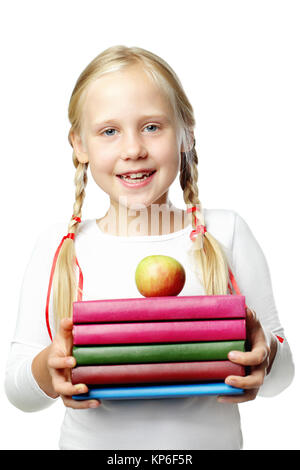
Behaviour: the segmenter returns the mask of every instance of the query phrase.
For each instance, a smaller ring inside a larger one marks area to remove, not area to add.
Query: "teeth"
[[[126,179],[134,179],[139,178],[140,180],[140,178],[144,179],[148,177],[151,173],[146,173],[148,174],[142,173],[136,173],[138,174],[133,174],[125,176],[123,175],[121,175],[121,178]]]

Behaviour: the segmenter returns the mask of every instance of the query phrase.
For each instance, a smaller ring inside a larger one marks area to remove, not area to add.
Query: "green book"
[[[245,340],[237,340],[233,341],[197,342],[179,343],[149,344],[106,346],[73,346],[73,356],[75,357],[77,365],[117,364],[142,363],[160,362],[193,361],[226,360],[229,352],[233,350],[245,351]]]

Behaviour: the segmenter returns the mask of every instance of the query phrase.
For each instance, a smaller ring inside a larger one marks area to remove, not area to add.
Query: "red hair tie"
[[[75,234],[70,232],[65,236],[63,237],[55,253],[52,265],[49,282],[47,295],[46,308],[45,313],[47,330],[52,342],[53,339],[50,326],[49,317],[49,303],[52,284],[56,262],[62,245],[65,239],[71,238],[74,242]],[[79,277],[78,288],[77,301],[81,301],[82,299],[83,279],[83,275],[76,256],[75,260],[77,265],[79,269]],[[81,218],[72,216],[72,218],[81,223]]]
[[[190,235],[190,239],[194,242],[198,233],[202,233],[204,235],[207,231],[206,227],[207,226],[198,224],[199,220],[195,215],[196,225],[196,229],[191,231]],[[196,206],[194,206],[192,207],[187,209],[187,213],[189,213],[193,212],[197,210]]]
[[[68,233],[67,235],[63,237],[62,241],[63,241],[68,238],[72,238],[70,239],[74,240],[75,234],[73,233]]]
[[[194,206],[192,207],[187,209],[187,213],[189,213],[193,212],[197,210],[196,206]]]

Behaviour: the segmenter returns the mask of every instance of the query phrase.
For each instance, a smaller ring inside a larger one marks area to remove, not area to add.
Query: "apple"
[[[184,268],[177,260],[171,257],[163,255],[152,255],[144,258],[140,261],[136,269],[135,278],[136,285],[140,293],[145,297],[170,296],[175,296],[179,294],[184,286],[186,277]]]

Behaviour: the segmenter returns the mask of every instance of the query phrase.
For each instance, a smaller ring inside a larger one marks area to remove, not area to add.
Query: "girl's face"
[[[83,108],[82,125],[82,138],[74,135],[73,144],[76,155],[80,163],[89,162],[91,173],[97,185],[110,196],[111,204],[124,204],[128,207],[143,205],[147,207],[154,203],[159,204],[166,203],[169,188],[176,177],[180,167],[180,143],[176,133],[176,124],[171,107],[164,96],[142,69],[136,66],[132,66],[128,69],[107,74],[98,79],[89,86]],[[152,169],[157,171],[147,185],[126,187],[118,175],[128,172],[137,172],[141,169]]]

